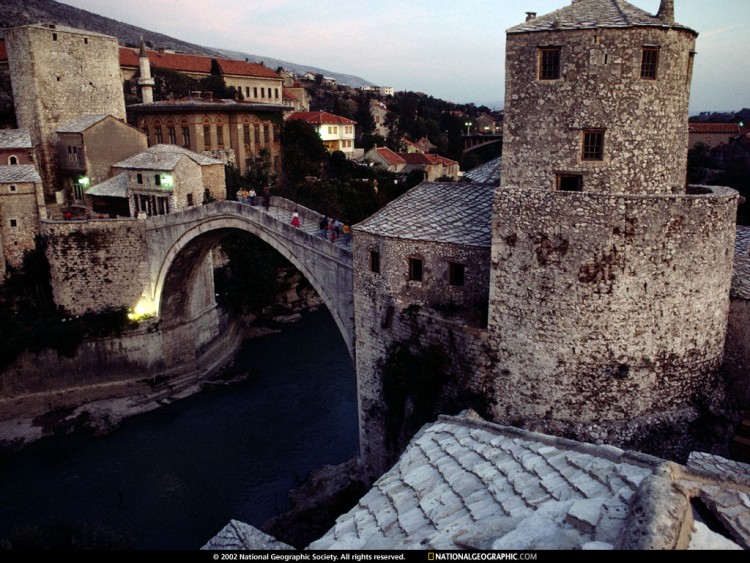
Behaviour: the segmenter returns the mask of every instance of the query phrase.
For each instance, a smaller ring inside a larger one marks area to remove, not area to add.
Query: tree
[[[375,128],[375,124],[371,109],[371,101],[365,92],[360,92],[357,102],[357,110],[355,116],[357,123],[357,144],[364,147],[368,150],[373,147],[365,147],[365,145],[364,140],[373,134]]]
[[[201,86],[199,82],[191,77],[177,71],[157,67],[153,67],[152,72],[155,83],[154,88],[154,101],[162,101],[181,98],[189,96],[192,91],[200,90]]]
[[[298,183],[307,176],[316,176],[320,174],[322,164],[325,160],[328,153],[319,135],[313,126],[301,120],[291,120],[284,123],[281,134],[281,140],[284,163],[284,181],[290,183]]]

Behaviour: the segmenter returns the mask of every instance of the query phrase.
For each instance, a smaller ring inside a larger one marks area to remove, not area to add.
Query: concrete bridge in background
[[[191,208],[185,211],[146,219],[146,232],[150,286],[150,295],[146,296],[151,302],[154,310],[165,326],[176,325],[190,320],[194,310],[190,300],[194,299],[196,286],[207,283],[201,273],[211,249],[230,231],[245,231],[257,237],[275,249],[303,274],[320,296],[332,315],[353,358],[354,354],[354,325],[352,259],[351,243],[340,239],[334,244],[318,235],[318,225],[322,215],[282,198],[274,197],[270,209],[232,201],[222,201]],[[294,209],[298,211],[302,222],[302,229],[290,225]],[[212,291],[209,299],[215,299]]]

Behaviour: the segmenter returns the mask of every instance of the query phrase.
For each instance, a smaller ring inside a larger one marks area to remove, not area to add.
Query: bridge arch
[[[320,296],[332,315],[353,358],[354,352],[354,331],[352,281],[352,252],[291,226],[254,207],[236,202],[224,201],[197,207],[179,214],[148,219],[147,235],[149,247],[151,294],[155,311],[166,326],[186,321],[196,314],[196,304],[191,301],[197,293],[192,290],[201,282],[201,269],[211,249],[229,232],[237,230],[254,235],[277,251],[301,272]]]

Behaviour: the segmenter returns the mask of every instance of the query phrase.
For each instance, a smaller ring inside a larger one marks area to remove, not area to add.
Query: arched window
[[[15,155],[11,155],[8,159],[8,164],[11,165],[17,165],[18,163],[18,159]]]
[[[185,148],[190,148],[191,144],[190,143],[190,131],[188,122],[185,118],[180,121],[181,132],[182,134],[182,146]]]
[[[168,135],[168,144],[175,145],[177,144],[176,135],[175,123],[172,119],[168,119],[166,123]]]

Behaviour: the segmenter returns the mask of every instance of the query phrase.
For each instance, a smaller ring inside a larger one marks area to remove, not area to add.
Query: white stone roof
[[[34,165],[10,165],[8,166],[0,166],[0,183],[22,183],[26,182],[41,183],[42,181],[38,172]]]
[[[0,149],[29,149],[33,147],[29,130],[25,129],[0,129]]]
[[[63,125],[56,130],[57,133],[82,133],[95,124],[110,116],[107,114],[88,114],[79,116]]]
[[[498,157],[472,169],[464,174],[464,178],[472,182],[492,184],[496,186],[500,186],[501,174],[501,163],[502,157]]]
[[[127,198],[127,186],[128,182],[127,173],[121,173],[109,179],[94,186],[89,187],[85,192],[89,195],[95,196],[116,197]]]
[[[149,170],[170,171],[174,169],[183,157],[187,157],[202,166],[209,165],[223,165],[222,161],[173,145],[166,145],[160,144],[151,147],[145,151],[112,165],[117,168]]]
[[[282,550],[294,550],[295,548],[277,540],[254,527],[236,520],[231,520],[229,524],[225,527],[205,545],[200,549],[217,551],[230,550],[257,550],[261,551]]]
[[[492,185],[468,183],[440,183],[424,182],[403,195],[369,218],[355,226],[353,229],[379,235],[410,240],[418,240],[490,247],[491,243],[492,204],[494,189]]]
[[[660,460],[606,446],[592,446],[464,418],[442,417],[437,423],[425,427],[412,441],[395,466],[380,478],[352,510],[339,518],[327,535],[309,545],[309,549],[451,549],[469,548],[502,550],[549,549],[613,548],[624,529],[631,499],[643,480],[654,472]]]
[[[688,28],[677,23],[665,21],[622,0],[573,0],[572,4],[563,8],[530,20],[507,30],[507,34],[548,31],[606,28],[659,27],[666,28],[678,28],[693,31]]]

